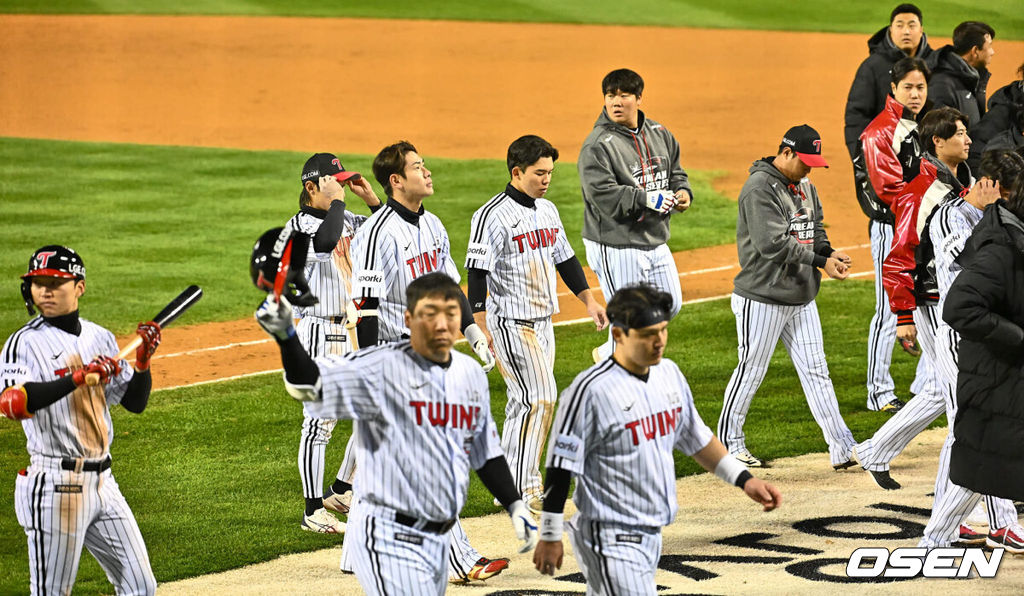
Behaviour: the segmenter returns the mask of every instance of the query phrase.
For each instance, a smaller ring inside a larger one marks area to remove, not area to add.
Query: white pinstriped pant
[[[26,473],[17,475],[15,490],[15,506],[17,518],[27,535],[30,573],[30,591],[32,595],[70,594],[77,575],[83,545],[96,558],[119,595],[148,595],[156,593],[156,584],[143,538],[133,515],[109,469],[101,473],[61,470],[57,459],[53,465],[32,465]]]
[[[725,391],[723,408],[716,433],[732,454],[746,448],[743,427],[751,402],[766,373],[775,348],[781,338],[795,367],[812,415],[818,424],[829,447],[832,465],[848,462],[855,441],[839,411],[824,352],[820,321],[815,301],[802,305],[783,305],[763,303],[733,294],[730,302],[736,319],[738,342],[738,364],[732,375]]]
[[[893,237],[893,225],[871,220],[869,227],[872,257],[874,268],[875,311],[869,326],[867,369],[867,409],[876,411],[895,398],[895,386],[890,371],[896,332],[897,318],[889,307],[888,298],[882,283],[882,265],[891,248]],[[918,359],[916,375],[909,390],[915,395],[933,389],[926,385],[932,377],[929,370],[930,364],[927,359]]]
[[[596,275],[606,302],[610,300],[618,288],[641,283],[648,283],[670,294],[673,301],[672,318],[681,310],[682,299],[678,271],[670,249],[664,244],[649,250],[638,248],[617,248],[604,245],[583,238],[588,264]],[[608,341],[599,348],[602,358],[610,356],[615,349],[610,327]]]
[[[446,586],[445,559],[448,543],[446,535],[422,531],[396,523],[379,508],[364,505],[351,509],[345,541],[346,550],[350,553],[352,567],[361,586],[367,595],[398,595],[423,596],[444,594]]]
[[[540,459],[553,417],[558,392],[553,372],[555,353],[554,333],[550,318],[527,320],[510,319],[488,314],[487,325],[493,336],[495,351],[507,389],[506,418],[502,430],[501,445],[518,488],[523,495],[530,493],[538,495],[542,492],[542,480],[539,469]]]
[[[637,595],[652,596],[657,594],[655,575],[662,548],[661,528],[655,528],[598,522],[584,519],[578,513],[566,523],[569,538],[578,564],[586,580],[587,594],[604,596]]]

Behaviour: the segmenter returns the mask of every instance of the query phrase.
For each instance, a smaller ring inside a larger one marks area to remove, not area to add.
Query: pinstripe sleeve
[[[489,220],[483,215],[489,203],[475,212],[471,220],[469,241],[465,265],[466,269],[474,268],[489,272],[493,270],[493,263],[498,247],[494,244],[491,231],[488,226]]]
[[[470,454],[470,464],[473,469],[478,469],[494,458],[504,455],[490,408],[489,387],[485,373],[474,362],[469,372],[475,393],[479,394],[481,406],[480,417]]]
[[[360,298],[382,298],[386,296],[389,287],[395,282],[397,258],[394,238],[382,229],[384,222],[379,220],[368,228],[364,226],[355,236],[350,246],[353,266],[352,279],[353,296]]]
[[[682,373],[677,370],[679,383],[682,390],[683,402],[681,406],[677,440],[674,447],[690,457],[710,443],[714,436],[712,431],[703,421],[696,409],[691,389]]]
[[[33,370],[33,364],[25,352],[24,336],[27,330],[23,328],[14,334],[5,342],[0,359],[0,389],[41,379],[37,371]]]
[[[592,407],[589,403],[590,394],[588,388],[592,369],[588,369],[576,377],[574,381],[560,396],[558,409],[549,440],[546,464],[547,468],[556,467],[578,475],[583,473],[589,430]]]
[[[121,373],[107,383],[104,388],[105,396],[108,405],[111,405],[120,403],[125,394],[128,385],[135,373],[131,365],[125,360],[120,360]],[[113,354],[119,351],[114,335],[104,328],[101,332],[102,338],[100,339],[101,347],[98,353],[107,354]]]
[[[560,218],[560,214],[552,203],[550,207],[552,209],[554,218],[557,223],[557,234],[552,254],[555,264],[562,263],[576,255],[566,235],[565,228]]]
[[[443,251],[443,271],[447,274],[457,283],[461,282],[461,276],[459,270],[452,257],[450,241],[447,232],[438,219],[439,232],[442,240],[441,250]]]
[[[377,373],[389,364],[383,360],[392,352],[385,345],[342,356],[328,355],[315,360],[320,371],[322,386],[322,400],[317,402],[307,402],[306,407],[309,414],[315,418],[365,420],[375,418],[380,412],[380,401],[384,399],[380,384],[381,375]]]

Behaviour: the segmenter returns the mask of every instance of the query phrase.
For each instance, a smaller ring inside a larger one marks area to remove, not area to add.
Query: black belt
[[[103,472],[111,467],[111,459],[109,456],[102,460],[82,460],[80,471],[87,472]],[[71,458],[63,458],[61,461],[61,467],[63,470],[74,471],[78,466],[79,460]]]
[[[447,533],[454,525],[457,520],[452,520],[441,522],[435,522],[431,521],[423,522],[415,518],[396,512],[394,515],[394,521],[402,525],[409,527],[418,528],[431,533],[440,534]]]

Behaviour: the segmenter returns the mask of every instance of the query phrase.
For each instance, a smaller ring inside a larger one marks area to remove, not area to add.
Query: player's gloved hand
[[[99,376],[99,381],[105,384],[109,382],[111,378],[117,376],[122,371],[119,362],[110,357],[105,355],[95,357],[93,361],[81,369],[77,370],[72,373],[72,379],[76,386],[79,386],[86,383],[87,377],[91,374],[95,374]]]
[[[663,214],[670,212],[675,206],[677,201],[673,193],[667,190],[657,190],[655,191],[647,191],[647,208]]]
[[[519,553],[524,553],[533,549],[536,545],[538,540],[537,527],[531,515],[522,500],[518,500],[509,507],[509,512],[514,530],[518,539],[522,542],[518,550]]]
[[[138,324],[137,330],[137,334],[142,338],[142,342],[136,350],[136,360],[134,366],[135,370],[141,372],[149,369],[150,365],[150,360],[159,345],[161,341],[161,327],[156,323],[152,321]]]
[[[473,323],[466,327],[464,331],[464,335],[474,352],[482,362],[482,367],[484,372],[488,372],[494,368],[495,364],[495,359],[489,347],[489,343],[485,334],[477,324]]]
[[[255,319],[266,332],[280,341],[284,341],[295,335],[294,321],[292,307],[283,294],[278,302],[271,293],[266,298],[255,313]]]

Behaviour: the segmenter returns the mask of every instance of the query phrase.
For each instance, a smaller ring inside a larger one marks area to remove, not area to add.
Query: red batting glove
[[[137,328],[137,334],[142,338],[142,342],[136,351],[136,360],[134,366],[135,370],[141,372],[149,369],[150,365],[150,360],[159,345],[161,341],[161,327],[156,323],[152,321],[144,323],[140,323]]]
[[[121,371],[120,364],[110,356],[102,355],[97,357],[83,368],[73,372],[72,377],[76,386],[80,386],[86,382],[86,376],[91,373],[95,373],[99,375],[101,383],[107,384],[112,377],[117,376]]]

